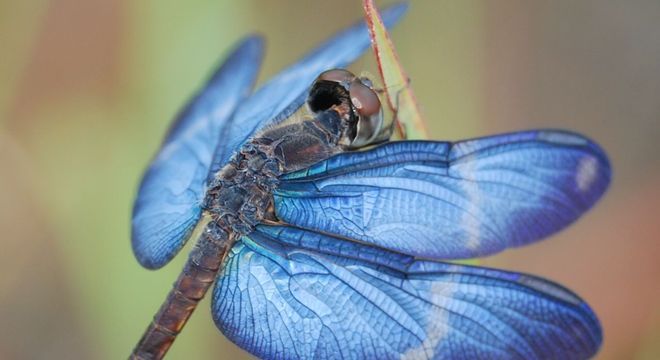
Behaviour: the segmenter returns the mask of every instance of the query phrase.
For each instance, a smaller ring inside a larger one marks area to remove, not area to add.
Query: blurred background
[[[129,223],[133,198],[143,170],[158,146],[173,116],[201,84],[222,55],[243,35],[256,31],[266,35],[269,47],[260,79],[261,83],[321,40],[363,16],[358,0],[325,2],[202,1],[176,2],[163,1],[43,0],[20,1],[0,0],[0,305],[0,359],[125,359],[158,307],[182,266],[183,255],[157,273],[141,269],[131,253]],[[654,1],[415,1],[403,22],[393,32],[393,37],[435,139],[456,139],[537,127],[567,128],[587,134],[608,150],[615,171],[612,186],[603,200],[578,223],[549,240],[526,248],[508,251],[484,260],[485,265],[528,272],[554,279],[581,294],[597,311],[606,335],[599,359],[660,359],[660,20],[660,2]],[[202,304],[171,350],[170,359],[249,357],[223,337],[211,321],[208,300]],[[377,73],[370,55],[353,67]]]

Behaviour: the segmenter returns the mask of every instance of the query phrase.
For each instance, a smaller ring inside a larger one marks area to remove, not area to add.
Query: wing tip
[[[142,231],[140,231],[141,225],[136,223],[134,218],[132,225],[131,232],[131,245],[134,256],[140,265],[145,268],[151,270],[156,270],[167,264],[174,254],[166,254],[159,251],[153,246],[153,241],[150,241],[150,236]]]
[[[265,41],[263,36],[259,34],[254,33],[244,37],[240,40],[229,50],[228,54],[223,58],[211,77],[211,80],[207,83],[215,83],[220,77],[227,76],[228,69],[237,66],[247,66],[251,65],[255,70],[245,73],[254,78],[249,83],[253,82],[262,59],[264,54],[265,46]]]
[[[390,28],[396,24],[407,12],[409,8],[409,1],[401,1],[390,6],[385,9],[381,12],[382,19],[387,28]]]
[[[583,300],[579,295],[559,284],[536,276],[524,274],[520,274],[517,283],[540,293],[549,298],[566,304],[573,312],[573,318],[575,322],[568,330],[572,331],[574,338],[579,345],[574,349],[575,353],[582,353],[586,359],[595,355],[598,351],[602,344],[603,338],[602,326],[595,312],[586,301]]]
[[[598,350],[602,344],[603,340],[603,332],[601,323],[594,310],[590,306],[587,302],[583,301],[582,300],[581,307],[586,316],[590,320],[589,328],[593,336],[593,341],[594,345],[593,354],[595,354]]]
[[[262,57],[265,49],[265,39],[263,35],[258,33],[253,33],[244,37],[236,46],[234,52],[245,52],[253,56],[260,58]]]
[[[132,236],[131,242],[133,253],[136,259],[141,266],[147,269],[152,270],[156,270],[161,268],[169,262],[169,258],[160,256],[142,246],[141,246],[145,242],[138,237]]]
[[[154,218],[148,216],[154,214],[142,213],[134,211],[131,223],[131,247],[134,255],[139,264],[143,267],[150,270],[155,270],[161,268],[171,261],[180,251],[187,242],[197,223],[199,216],[195,212],[191,217],[180,223],[178,227],[162,227],[160,222],[154,222]],[[137,200],[134,208],[138,208],[138,202]],[[146,215],[146,218],[139,218]]]
[[[586,194],[588,199],[587,207],[589,208],[595,204],[602,196],[606,191],[611,181],[612,175],[612,170],[611,163],[607,154],[603,148],[595,141],[581,134],[572,131],[549,129],[547,130],[539,130],[537,134],[537,139],[553,144],[564,146],[574,146],[582,149],[589,155],[582,158],[578,164],[576,171],[576,183],[580,192]]]
[[[597,142],[582,134],[568,130],[556,129],[543,129],[537,131],[537,137],[538,139],[549,143],[561,145],[575,146],[583,148],[599,158],[605,169],[610,170],[610,162],[606,152]]]
[[[577,318],[582,329],[577,326],[572,327],[574,338],[580,340],[580,350],[576,349],[575,353],[582,352],[585,358],[591,358],[596,355],[602,346],[603,338],[603,333],[601,324],[597,316],[590,306],[584,301],[582,301],[577,310]]]

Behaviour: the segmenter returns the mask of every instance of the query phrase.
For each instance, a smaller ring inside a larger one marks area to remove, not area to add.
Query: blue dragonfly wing
[[[274,195],[276,215],[284,222],[301,227],[348,237],[411,255],[437,259],[458,259],[489,255],[510,247],[521,246],[543,238],[569,225],[592,206],[606,190],[610,179],[610,167],[605,154],[597,145],[577,134],[548,130],[539,130],[501,135],[455,143],[422,141],[392,142],[368,151],[341,154],[301,171],[284,175]]]
[[[261,358],[317,358],[376,359],[409,358],[491,359],[496,358],[529,359],[583,359],[592,356],[600,346],[602,335],[598,320],[587,304],[574,294],[554,283],[532,276],[483,268],[411,259],[404,271],[354,258],[335,256],[294,246],[278,238],[279,229],[259,230],[245,237],[230,250],[223,270],[217,280],[212,299],[212,311],[215,322],[225,335],[244,349]],[[323,235],[288,228],[289,232],[297,232],[301,243],[308,243],[303,237]],[[397,254],[383,250],[380,256],[392,255],[392,263],[398,263]],[[333,238],[322,240],[332,244]]]
[[[263,40],[258,37],[249,37],[241,43],[214,74],[200,92],[195,96],[178,116],[165,139],[161,148],[152,161],[142,180],[134,206],[132,220],[132,246],[138,261],[147,268],[158,268],[166,264],[181,248],[200,217],[201,211],[200,204],[204,195],[205,182],[219,138],[220,129],[230,118],[239,102],[249,94],[260,65],[263,51]]]
[[[309,88],[318,75],[322,72],[329,69],[346,67],[358,58],[370,45],[369,33],[365,23],[361,22],[337,34],[313,50],[300,60],[281,72],[258,90],[240,106],[232,124],[223,128],[222,133],[223,142],[218,145],[209,178],[229,160],[235,150],[253,134],[266,126],[275,124],[287,118],[303,105],[307,96]],[[384,23],[388,28],[394,25],[403,15],[407,9],[407,4],[403,3],[388,8],[381,13]]]

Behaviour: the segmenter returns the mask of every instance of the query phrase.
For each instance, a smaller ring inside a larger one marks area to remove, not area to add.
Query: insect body
[[[354,106],[356,102],[368,103],[378,96],[355,76],[353,84],[327,83],[324,77],[327,72],[320,75],[311,88],[307,103],[313,114],[261,131],[245,143],[240,149],[209,183],[204,200],[204,216],[209,219],[183,271],[167,299],[140,341],[132,357],[138,359],[158,358],[163,356],[213,281],[227,252],[241,236],[251,233],[259,223],[268,218],[273,219],[272,206],[272,195],[281,174],[306,168],[335,154],[345,151],[357,140],[366,145],[365,139],[372,139],[374,135],[359,127],[365,122],[374,123],[371,117],[375,111],[380,111],[380,103],[369,114]],[[344,74],[353,75],[344,70],[332,70]],[[356,93],[348,90],[363,87]]]
[[[579,134],[555,130],[532,130],[456,142],[428,141],[389,141],[389,127],[384,126],[380,102],[368,83],[343,69],[370,45],[367,30],[363,23],[343,31],[250,95],[261,57],[261,39],[252,36],[239,45],[201,91],[180,114],[142,180],[133,212],[132,245],[138,261],[147,268],[160,268],[171,260],[190,237],[196,241],[182,272],[165,301],[130,357],[137,359],[161,359],[207,290],[213,285],[211,311],[216,325],[228,338],[247,351],[261,358],[323,358],[582,359],[595,355],[603,338],[597,316],[580,297],[559,285],[531,275],[444,262],[482,256],[538,241],[568,226],[594,205],[609,185],[611,167],[601,147]],[[385,24],[392,24],[406,8],[399,6],[383,13]]]

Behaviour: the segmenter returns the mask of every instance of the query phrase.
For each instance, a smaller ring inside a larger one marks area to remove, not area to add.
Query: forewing
[[[543,238],[567,226],[591,207],[603,194],[610,180],[610,168],[606,156],[597,145],[577,134],[550,130],[515,133],[453,143],[414,141],[392,142],[368,151],[339,154],[308,169],[284,175],[274,195],[276,216],[284,222],[301,227],[346,237],[411,255],[437,259],[457,259],[489,255],[510,247],[521,246]]]
[[[231,125],[223,128],[222,133],[223,142],[218,146],[212,168],[209,176],[213,176],[218,169],[227,162],[234,150],[259,129],[269,125],[275,124],[287,118],[304,104],[309,88],[318,75],[325,70],[336,68],[344,68],[357,59],[370,45],[369,34],[365,23],[359,23],[334,36],[312,51],[299,61],[285,69],[257,91],[239,107],[235,118]],[[390,7],[381,13],[386,27],[391,27],[400,19],[407,9],[406,3]]]
[[[491,359],[496,358],[533,359],[581,359],[593,356],[601,343],[601,331],[596,317],[587,305],[573,293],[549,281],[521,274],[429,261],[412,261],[405,272],[360,260],[314,252],[286,244],[266,233],[257,231],[233,246],[217,281],[212,300],[212,310],[215,322],[225,335],[244,349],[261,358],[316,358],[376,359],[409,358]],[[309,234],[302,231],[299,235],[303,237]]]
[[[179,115],[172,126],[161,148],[152,161],[142,180],[133,209],[132,226],[132,246],[138,261],[147,268],[158,268],[166,264],[181,248],[200,217],[200,205],[204,192],[205,181],[212,161],[214,150],[219,142],[227,139],[220,139],[220,129],[230,118],[238,103],[248,95],[256,76],[261,61],[263,44],[259,37],[249,37],[241,43],[214,74],[202,90],[196,95]]]

